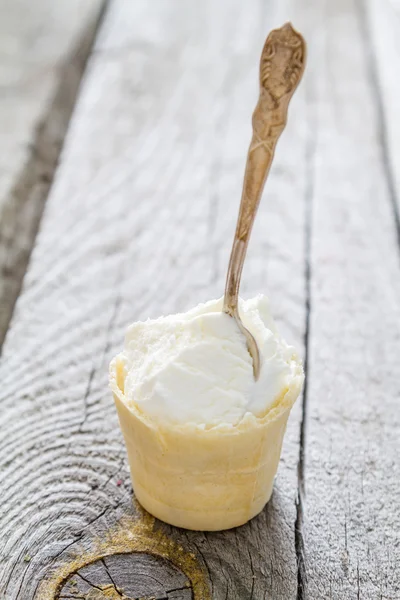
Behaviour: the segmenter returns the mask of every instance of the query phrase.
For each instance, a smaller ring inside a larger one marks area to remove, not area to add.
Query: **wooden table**
[[[1,339],[5,338],[1,358],[0,515],[0,598],[10,600],[98,599],[263,600],[394,600],[400,598],[399,346],[400,342],[400,121],[398,117],[400,53],[400,4],[390,0],[229,0],[112,0],[105,6],[98,0],[1,0],[0,191]],[[257,96],[258,59],[266,33],[288,19],[305,35],[310,49],[305,79],[292,103],[289,118],[265,192],[245,268],[243,295],[266,292],[284,335],[302,351],[307,375],[305,389],[291,416],[273,497],[264,511],[246,526],[222,533],[185,532],[154,521],[133,505],[126,456],[107,380],[108,361],[120,347],[128,322],[185,309],[198,302],[221,295],[239,199],[252,110]]]

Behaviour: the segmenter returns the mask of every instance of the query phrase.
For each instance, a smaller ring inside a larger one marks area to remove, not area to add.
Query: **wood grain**
[[[315,139],[312,163],[312,184],[308,200],[311,214],[310,321],[305,449],[305,504],[304,508],[305,570],[302,598],[319,599],[394,599],[400,597],[400,556],[399,535],[400,527],[398,466],[399,397],[398,352],[400,337],[400,266],[393,206],[382,144],[382,118],[371,61],[374,56],[365,20],[364,5],[355,1],[322,2],[310,0],[309,62]]]
[[[0,346],[2,344],[27,265],[47,194],[51,184],[86,60],[94,37],[102,5],[100,0],[89,2],[85,0],[63,0],[56,3],[52,0],[40,0],[33,3],[28,0],[3,0],[0,4],[0,91],[0,274]]]
[[[117,598],[123,595],[128,598],[136,599],[171,600],[189,600],[193,597],[190,582],[181,572],[168,562],[156,557],[143,554],[116,554],[89,565],[70,576],[60,592],[60,600],[73,599],[77,600],[90,594],[95,599],[95,594],[98,600],[107,600],[110,592],[115,590]]]
[[[0,370],[3,423],[0,443],[2,512],[0,519],[2,534],[0,589],[9,600],[33,600],[41,581],[93,546],[122,515],[132,513],[131,490],[123,444],[107,382],[108,360],[121,346],[126,325],[133,320],[185,309],[198,302],[222,294],[251,128],[251,113],[257,93],[259,56],[267,31],[287,20],[288,10],[295,24],[296,11],[293,4],[254,2],[250,11],[242,1],[226,2],[131,1],[119,0],[110,6],[84,82],[13,321],[6,341]],[[295,537],[300,402],[289,425],[275,491],[267,509],[249,524],[236,530],[212,534],[180,531],[160,524],[167,536],[194,553],[209,574],[213,600],[294,600],[297,595],[297,567]],[[279,145],[252,239],[243,279],[244,295],[265,292],[271,295],[274,313],[287,337],[301,347],[304,333],[304,280],[305,172],[307,125],[304,120],[304,96],[301,89],[292,105],[288,126]]]

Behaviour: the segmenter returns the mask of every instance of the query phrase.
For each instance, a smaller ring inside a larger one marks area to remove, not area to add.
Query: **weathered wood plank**
[[[373,88],[377,110],[377,119],[379,123],[379,136],[384,172],[388,185],[388,190],[397,231],[397,239],[400,249],[400,148],[399,144],[400,134],[400,125],[398,117],[398,103],[400,95],[400,86],[398,74],[400,62],[400,3],[388,2],[379,3],[373,0],[367,0],[366,6],[363,11],[364,33],[368,40],[370,81]]]
[[[0,588],[10,600],[32,600],[42,580],[93,548],[95,537],[107,543],[107,533],[119,517],[133,512],[125,453],[107,383],[108,360],[121,345],[126,325],[133,320],[188,308],[192,304],[222,293],[250,132],[250,118],[257,92],[257,65],[264,38],[272,26],[281,25],[291,4],[254,2],[251,10],[242,2],[118,1],[110,6],[74,116],[60,166],[6,344],[0,368],[3,427],[0,447],[3,512],[0,518],[2,537]],[[221,534],[190,533],[157,524],[157,531],[195,554],[208,571],[212,586],[212,598],[294,600],[298,594],[295,535],[300,404],[290,422],[275,493],[267,509],[247,526]],[[302,344],[304,316],[304,211],[306,146],[303,90],[293,102],[289,124],[281,141],[251,246],[244,282],[247,293],[268,291],[283,329],[292,341]]]
[[[0,4],[0,149],[0,347],[3,341],[30,254],[45,201],[52,180],[82,74],[95,32],[102,5],[101,0],[64,0],[57,2],[50,0],[3,0]]]
[[[311,259],[309,361],[305,458],[305,514],[304,519],[305,559],[304,599],[394,599],[400,596],[399,496],[398,462],[399,400],[400,396],[398,351],[400,338],[400,265],[392,200],[382,148],[382,133],[376,87],[371,75],[371,50],[366,28],[363,4],[354,1],[340,0],[334,3],[311,0],[307,4],[312,10],[309,66],[312,85],[311,105],[315,134],[312,183],[309,199],[311,215]]]

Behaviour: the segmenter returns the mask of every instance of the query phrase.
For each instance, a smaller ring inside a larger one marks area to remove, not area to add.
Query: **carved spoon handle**
[[[260,64],[260,92],[259,99],[252,118],[253,134],[247,158],[242,195],[236,231],[227,274],[223,311],[235,318],[241,330],[247,338],[248,347],[253,360],[255,378],[258,379],[260,368],[260,360],[259,351],[254,338],[241,322],[238,310],[239,288],[247,247],[263,189],[273,159],[276,143],[286,124],[288,104],[295,91],[304,71],[306,51],[306,46],[303,37],[293,29],[289,22],[279,29],[271,31],[266,41],[262,52]]]

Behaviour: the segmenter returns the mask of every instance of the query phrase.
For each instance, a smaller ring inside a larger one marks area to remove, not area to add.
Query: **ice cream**
[[[286,387],[296,372],[297,363],[293,356],[295,351],[282,340],[271,317],[267,300],[263,295],[239,304],[243,322],[251,331],[257,340],[263,359],[261,374],[258,382],[254,380],[252,362],[245,340],[234,319],[222,312],[222,299],[202,304],[187,312],[133,324],[127,331],[124,351],[120,357],[125,366],[125,394],[128,407],[135,407],[157,423],[183,424],[194,423],[207,428],[225,423],[237,425],[247,412],[261,418]]]
[[[110,369],[111,384],[128,452],[134,490],[138,499],[149,512],[171,524],[192,529],[224,529],[242,524],[259,512],[270,497],[290,408],[299,394],[303,380],[302,366],[293,347],[287,345],[278,332],[270,313],[267,299],[261,295],[251,300],[239,302],[242,322],[255,337],[262,356],[262,365],[259,381],[254,381],[252,361],[245,340],[234,319],[222,312],[222,299],[201,304],[188,312],[132,324],[127,331],[124,350],[112,361]]]

